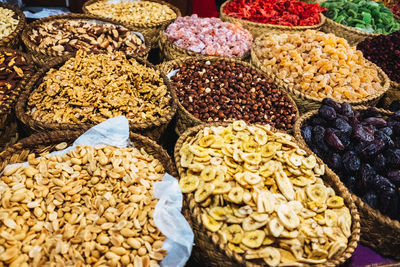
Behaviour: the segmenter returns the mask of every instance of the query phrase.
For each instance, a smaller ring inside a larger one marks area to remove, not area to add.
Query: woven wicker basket
[[[128,24],[130,28],[134,30],[142,33],[146,38],[146,40],[149,40],[151,48],[155,48],[158,46],[159,32],[163,27],[165,25],[176,19],[171,19],[173,20],[162,21],[164,22],[152,23],[134,23]],[[144,1],[156,2],[161,4],[166,5],[172,9],[177,15],[177,17],[181,16],[181,14],[180,10],[176,7],[166,2],[159,0],[146,0]],[[105,1],[103,0],[90,0],[86,2],[85,3],[82,9],[85,14],[90,14],[90,13],[87,8],[87,7],[96,2],[101,1]]]
[[[17,26],[15,30],[9,35],[1,39],[0,40],[0,47],[3,47],[16,49],[19,47],[20,43],[20,35],[26,24],[25,17],[25,16],[21,10],[15,6],[7,3],[0,2],[0,7],[9,9],[13,10],[18,17],[19,21]]]
[[[254,38],[258,36],[267,32],[271,32],[294,31],[303,31],[311,29],[318,30],[322,28],[325,23],[325,16],[322,14],[320,14],[320,23],[316,25],[310,26],[292,26],[294,27],[269,24],[258,23],[245,20],[233,17],[228,15],[224,12],[224,8],[229,1],[227,1],[221,5],[220,10],[220,16],[221,20],[233,23],[239,23],[245,28],[250,31]]]
[[[181,135],[187,129],[196,125],[205,123],[199,119],[195,117],[180,103],[179,99],[177,99],[178,105],[176,126],[175,130],[178,135]],[[185,64],[186,61],[193,59],[193,57],[185,57],[162,63],[158,67],[165,75]],[[236,59],[228,58],[224,57],[223,59],[229,62],[234,62],[242,64],[242,65],[250,68],[259,71],[258,69],[246,62],[240,61]],[[207,56],[202,57],[197,60],[208,61],[206,60],[213,61],[219,60],[223,57]],[[295,102],[289,95],[286,96],[292,101],[294,106],[296,110],[296,118],[300,117],[299,116],[299,112]],[[281,88],[278,86],[279,90]],[[268,75],[265,76],[268,77]]]
[[[311,110],[319,108],[323,98],[312,97],[288,85],[284,81],[275,77],[275,82],[287,91],[290,96],[294,99],[299,109],[300,113],[304,113]],[[367,97],[356,101],[350,101],[348,102],[354,106],[362,105],[369,106],[375,106],[383,96],[389,89],[390,85],[390,81],[386,74],[377,66],[373,63],[368,61],[368,64],[372,66],[377,69],[380,78],[382,82],[382,89]],[[265,68],[257,57],[252,48],[251,55],[251,63],[263,71],[272,76],[272,74]]]
[[[67,20],[69,21],[73,20],[78,21],[96,21],[100,23],[107,23],[117,25],[121,25],[131,30],[129,27],[122,24],[116,21],[110,19],[106,19],[100,18],[94,16],[82,14],[65,14],[61,15],[46,17],[31,23],[26,27],[22,33],[22,40],[29,53],[31,54],[34,61],[40,66],[44,66],[50,61],[60,56],[57,52],[52,50],[48,49],[39,48],[36,44],[34,44],[30,38],[33,29],[37,28],[39,25],[54,21],[63,21]],[[146,59],[150,50],[150,46],[148,40],[145,39],[144,44],[145,42],[146,49],[135,56]],[[64,52],[63,55],[72,54],[69,52]]]
[[[167,28],[170,23],[166,25],[160,30],[159,44],[161,55],[164,61],[174,60],[175,59],[188,56],[199,58],[203,58],[208,56],[203,54],[187,50],[180,47],[176,45],[171,41],[168,39],[165,33],[165,29]],[[245,61],[249,60],[248,59],[250,54],[250,50],[243,55],[244,56],[238,57],[232,57],[234,58]]]
[[[42,154],[54,151],[56,145],[62,142],[66,142],[70,145],[81,135],[85,132],[83,130],[75,131],[63,130],[65,131],[53,131],[34,134],[29,137],[22,139],[15,144],[9,147],[0,153],[0,171],[2,172],[7,165],[17,163],[26,162],[28,154],[35,153],[36,157],[41,156]],[[130,139],[136,148],[144,148],[145,151],[159,160],[168,173],[175,177],[177,176],[176,168],[168,154],[160,145],[148,138],[134,133],[130,133]]]
[[[57,58],[50,62],[46,66],[42,68],[28,81],[24,91],[19,98],[15,109],[18,119],[30,129],[37,132],[43,131],[60,130],[76,130],[87,129],[94,125],[92,123],[77,124],[63,123],[44,123],[40,121],[34,120],[31,116],[26,113],[26,107],[30,94],[35,90],[42,80],[43,76],[52,68],[57,68],[65,63],[73,55],[69,55]],[[159,140],[175,113],[177,108],[176,94],[174,89],[171,86],[167,77],[161,73],[161,77],[166,85],[171,96],[171,104],[169,113],[165,116],[156,120],[139,123],[134,123],[130,122],[130,130],[137,133],[147,136],[155,140]],[[138,62],[151,68],[155,68],[151,63],[139,58],[135,58]]]
[[[361,237],[360,242],[373,248],[383,255],[393,257],[400,260],[400,222],[396,220],[393,220],[388,217],[383,215],[377,210],[373,209],[356,195],[351,193],[353,199],[358,208],[360,214],[361,224]],[[295,137],[304,147],[306,144],[301,134],[301,127],[312,117],[317,114],[318,110],[314,110],[303,115],[295,124]],[[390,115],[391,112],[382,109],[378,109],[382,115]],[[369,107],[364,106],[360,106],[355,108],[358,110],[364,110]],[[334,179],[339,179],[336,174]]]
[[[241,255],[236,253],[229,249],[227,245],[222,243],[218,234],[208,231],[203,224],[201,218],[201,210],[199,205],[195,202],[193,193],[184,195],[185,203],[184,209],[189,215],[195,237],[195,244],[193,252],[193,256],[205,266],[255,266],[259,266],[245,260]],[[360,232],[360,225],[358,212],[349,192],[339,179],[330,169],[326,167],[326,174],[324,178],[326,183],[330,185],[340,196],[344,198],[346,206],[349,207],[352,219],[352,233],[347,247],[343,254],[335,258],[328,261],[320,266],[335,266],[345,262],[352,254],[357,246]],[[183,174],[184,170],[180,163],[181,160],[179,152],[183,144],[187,138],[195,136],[200,130],[207,126],[212,126],[226,125],[229,123],[219,122],[217,123],[203,124],[189,129],[179,137],[175,147],[174,156],[179,175]],[[300,144],[300,147],[307,151],[307,153],[313,154],[308,148]],[[322,163],[321,159],[317,158],[318,162]]]
[[[0,104],[0,147],[1,145],[9,142],[13,135],[15,135],[16,127],[12,127],[15,123],[15,115],[13,114],[13,110],[16,102],[21,92],[24,88],[27,81],[35,70],[34,64],[30,56],[20,51],[7,48],[0,48],[0,53],[7,52],[14,52],[21,56],[23,56],[31,67],[30,69],[24,73],[24,77],[16,86],[7,96],[7,98],[3,99]]]

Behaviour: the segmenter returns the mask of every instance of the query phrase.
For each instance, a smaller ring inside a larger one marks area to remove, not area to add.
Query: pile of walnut
[[[180,185],[183,193],[194,193],[194,199],[201,207],[203,224],[209,231],[219,233],[220,242],[226,243],[229,249],[243,255],[245,259],[261,264],[265,261],[268,265],[273,266],[280,264],[321,263],[342,253],[346,248],[351,232],[351,215],[342,198],[336,195],[334,190],[324,184],[321,178],[325,171],[324,166],[319,164],[313,155],[309,155],[295,143],[290,135],[270,132],[270,126],[248,125],[242,121],[236,121],[226,126],[214,126],[206,127],[195,136],[186,140],[180,151],[180,164],[186,170],[181,174]]]
[[[142,40],[133,32],[122,26],[108,23],[103,23],[96,21],[68,20],[57,20],[38,25],[29,36],[32,42],[42,49],[49,49],[61,55],[67,52],[73,52],[81,49],[87,51],[99,52],[104,51],[110,52],[117,51],[121,51],[128,55],[132,55],[139,54],[145,50],[145,46]]]
[[[99,123],[113,117],[124,115],[133,123],[156,120],[166,115],[170,110],[171,97],[165,83],[158,70],[146,66],[133,59],[128,59],[120,52],[109,54],[88,54],[79,50],[74,58],[67,60],[64,65],[57,69],[50,69],[44,77],[42,82],[32,93],[29,98],[27,112],[36,120],[48,123]]]
[[[161,248],[165,238],[154,223],[153,214],[157,201],[153,195],[153,183],[162,179],[165,172],[160,162],[142,149],[105,146],[92,147],[88,146],[79,146],[63,155],[45,156],[36,159],[33,153],[28,156],[29,166],[9,166],[3,172],[0,183],[0,266],[81,266],[86,265],[109,266],[159,266],[158,262],[164,258],[166,251]],[[60,148],[65,148],[66,144],[62,143]]]
[[[0,7],[0,39],[1,39],[10,35],[16,29],[19,22],[19,20],[17,14],[12,10],[8,8],[6,8]]]

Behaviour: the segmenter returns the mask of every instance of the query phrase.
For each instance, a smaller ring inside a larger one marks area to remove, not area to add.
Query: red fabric
[[[193,14],[197,14],[200,17],[218,17],[218,13],[217,8],[215,1],[216,0],[192,0]]]

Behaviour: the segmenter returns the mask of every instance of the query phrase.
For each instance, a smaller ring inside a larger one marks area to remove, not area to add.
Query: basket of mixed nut
[[[279,129],[286,131],[291,130],[298,115],[298,110],[294,101],[282,90],[272,82],[270,78],[246,62],[230,58],[212,57],[208,56],[197,59],[186,57],[162,63],[159,67],[165,74],[169,73],[172,85],[176,90],[178,101],[177,123],[176,132],[181,135],[186,129],[205,122],[220,121],[242,119],[251,123],[270,124]]]
[[[101,19],[94,16],[79,14],[69,14],[65,15],[52,16],[41,19],[29,24],[22,34],[22,40],[36,63],[42,66],[57,57],[76,52],[78,50],[84,50],[90,52],[110,52],[121,51],[127,55],[136,57],[147,58],[150,48],[150,44],[144,38],[144,36],[110,19]]]
[[[181,15],[180,10],[174,6],[166,2],[159,0],[122,0],[118,1],[108,0],[88,0],[82,8],[84,13],[94,15],[100,17],[112,19],[123,23],[127,25],[131,28],[145,35],[150,42],[151,47],[155,49],[158,45],[159,33],[163,26],[169,23]]]
[[[0,2],[0,47],[14,48],[18,48],[20,44],[20,35],[26,23],[25,20],[25,16],[21,10],[15,6],[7,3]]]
[[[180,57],[187,56],[201,57],[204,56],[218,56],[234,58],[245,60],[249,57],[253,38],[250,32],[244,28],[239,24],[224,22],[217,18],[200,18],[195,14],[191,16],[179,17],[173,22],[165,26],[160,32],[159,46],[162,54],[165,60],[172,60]]]
[[[336,173],[351,192],[353,199],[359,210],[361,221],[361,242],[373,248],[383,255],[400,259],[400,198],[399,190],[400,186],[400,112],[393,113],[386,110],[360,106],[352,108],[347,102],[341,104],[329,99],[325,99],[319,110],[310,111],[302,116],[295,124],[295,138],[308,147],[314,152]]]
[[[324,98],[330,97],[339,102],[348,101],[353,105],[361,105],[374,106],[390,87],[390,81],[386,74],[377,66],[363,57],[362,52],[349,45],[346,39],[333,35],[311,30],[303,32],[274,34],[265,34],[256,38],[251,53],[251,62],[265,72],[273,74],[276,78],[276,82],[284,87],[297,103],[301,113],[318,108]]]
[[[153,184],[161,180],[166,172],[175,176],[177,171],[166,151],[150,139],[134,133],[130,134],[131,147],[118,147],[106,145],[94,146],[81,145],[74,147],[63,155],[46,155],[50,152],[64,149],[84,132],[67,130],[35,134],[20,141],[11,147],[0,153],[1,187],[0,219],[2,220],[0,242],[8,244],[0,247],[0,264],[10,266],[46,266],[52,264],[67,266],[72,265],[86,266],[90,265],[119,266],[158,266],[168,252],[162,248],[165,238],[154,222],[154,210],[158,201],[153,194]],[[27,161],[30,165],[8,165]]]
[[[268,125],[247,124],[243,121],[233,121],[199,125],[188,130],[178,139],[175,149],[175,160],[180,178],[179,183],[186,202],[185,209],[189,210],[190,217],[195,235],[194,256],[211,266],[301,266],[315,264],[322,266],[333,266],[341,264],[351,257],[359,239],[360,228],[358,211],[347,189],[324,163],[305,147],[298,144],[292,136],[275,130]]]
[[[34,70],[34,64],[30,56],[22,52],[6,48],[0,48],[0,147],[2,147],[12,139],[16,134],[16,121],[14,113],[14,106],[19,96],[25,85],[26,81],[32,74]]]
[[[123,115],[129,118],[131,130],[158,140],[175,114],[177,108],[176,95],[167,78],[151,64],[141,58],[129,58],[121,52],[102,54],[89,53],[79,50],[75,56],[69,55],[54,60],[40,70],[29,80],[23,93],[19,99],[16,108],[17,117],[27,126],[34,131],[51,130],[79,130],[101,122],[112,117]]]

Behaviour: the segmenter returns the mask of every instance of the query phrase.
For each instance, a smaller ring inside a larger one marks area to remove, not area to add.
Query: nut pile
[[[6,8],[0,7],[0,39],[9,35],[15,30],[19,22],[18,18],[14,11],[10,9]]]
[[[226,22],[222,22],[219,18],[199,18],[195,13],[194,15],[185,17],[179,17],[167,27],[165,33],[169,40],[179,47],[195,52],[207,55],[216,55],[232,57],[240,57],[245,55],[250,50],[253,39],[251,33],[239,24],[234,24]]]
[[[165,238],[154,223],[153,214],[157,201],[153,195],[152,185],[156,181],[161,180],[164,174],[164,169],[160,162],[143,150],[132,148],[119,148],[108,146],[91,147],[81,146],[61,156],[57,155],[38,158],[33,154],[28,155],[29,167],[9,166],[2,174],[0,184],[0,219],[1,223],[0,240],[0,264],[12,266],[48,266],[52,264],[59,266],[97,265],[118,266],[132,264],[136,266],[159,266],[157,262],[164,258],[166,251],[161,248]],[[66,143],[61,143],[61,147],[66,147]]]
[[[344,199],[337,195],[331,187],[325,186],[321,178],[325,171],[324,165],[318,164],[315,157],[300,149],[289,134],[271,132],[269,126],[249,125],[242,121],[236,121],[226,126],[214,126],[206,127],[195,136],[187,139],[179,152],[181,165],[184,169],[179,182],[183,193],[194,193],[194,199],[201,207],[203,224],[209,231],[219,233],[220,242],[226,243],[232,251],[242,254],[245,259],[274,266],[280,264],[311,263],[322,263],[341,254],[346,248],[351,232],[351,216],[349,210],[344,204]]]
[[[159,71],[141,64],[134,59],[127,59],[122,52],[111,54],[88,54],[80,50],[59,69],[50,69],[44,77],[42,82],[32,93],[29,98],[27,112],[36,120],[44,122],[69,123],[98,123],[112,117],[124,115],[132,122],[137,123],[161,118],[170,111],[171,97]]]
[[[56,52],[61,55],[65,52],[73,52],[81,49],[87,51],[92,51],[96,52],[105,51],[109,52],[122,51],[128,55],[132,55],[137,54],[145,50],[145,46],[142,40],[133,32],[122,26],[108,23],[101,24],[95,22],[71,20],[73,21],[61,20],[44,23],[33,29],[29,37],[34,44],[43,49],[49,49]]]
[[[1,51],[0,54],[0,103],[4,101],[9,98],[11,93],[16,87],[20,81],[24,78],[24,74],[31,68],[25,58],[19,55],[15,52],[7,52]]]
[[[273,34],[255,39],[254,53],[264,67],[295,89],[315,98],[321,98],[330,97],[338,101],[348,100],[353,101],[365,98],[382,89],[381,80],[378,75],[377,69],[368,64],[361,52],[350,46],[347,41],[332,34],[328,34],[311,30],[304,31],[306,32],[286,33],[277,35]]]
[[[161,4],[156,2],[144,1],[139,1],[112,3],[108,3],[104,1],[98,1],[88,6],[87,5],[87,10],[92,14],[99,16],[118,20],[119,21],[127,23],[159,23],[170,20],[175,19],[177,15],[169,6]]]
[[[317,115],[313,117],[302,126],[301,132],[306,143],[326,164],[336,172],[349,189],[375,209],[379,209],[382,213],[393,219],[400,220],[400,111],[390,116],[383,116],[374,107],[361,111],[353,110],[350,104],[345,102],[341,104],[327,98],[320,107]]]
[[[180,103],[194,116],[203,121],[218,121],[232,119],[242,119],[251,123],[255,123],[270,124],[279,129],[291,129],[296,119],[296,110],[295,105],[284,92],[280,91],[270,80],[260,73],[241,64],[222,60],[211,61],[197,61],[189,60],[182,66],[177,74],[171,77],[172,83],[177,89],[177,93]]]

